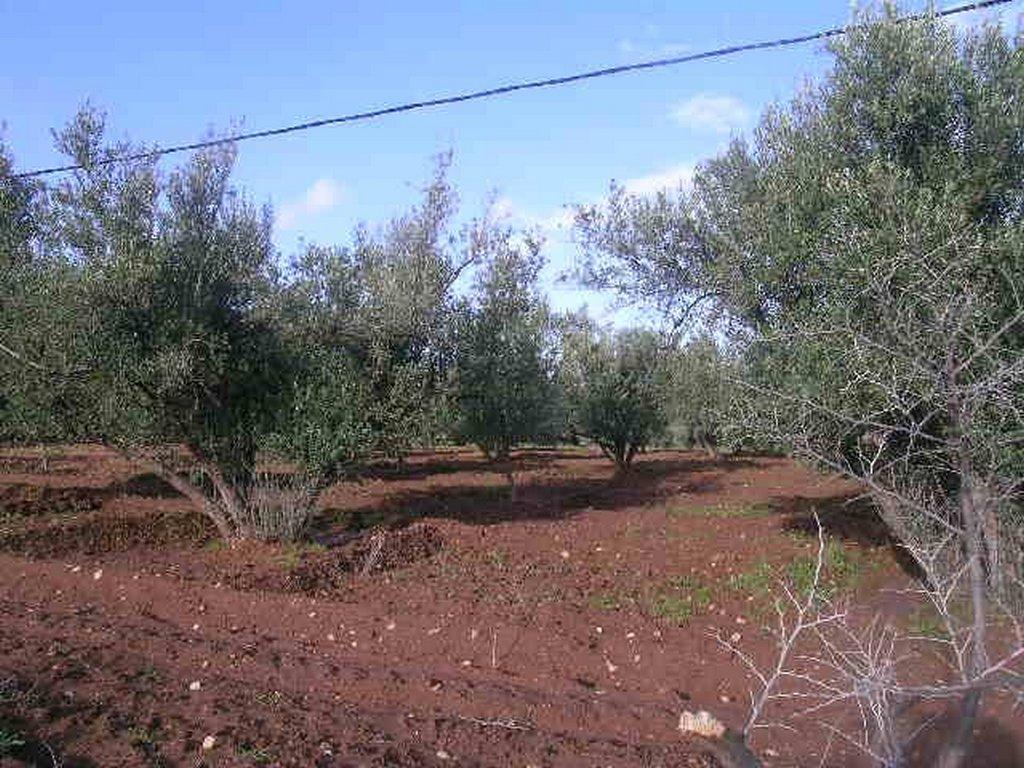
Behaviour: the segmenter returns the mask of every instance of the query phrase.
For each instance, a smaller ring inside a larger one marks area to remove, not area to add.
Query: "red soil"
[[[701,744],[683,739],[676,728],[681,710],[707,709],[734,726],[743,722],[750,679],[708,634],[740,632],[743,650],[762,660],[773,652],[759,596],[729,587],[729,579],[765,562],[779,566],[813,551],[813,541],[799,532],[817,508],[860,566],[857,593],[869,603],[880,585],[906,582],[871,517],[841,505],[852,489],[783,459],[734,457],[713,461],[693,453],[661,452],[641,456],[631,477],[618,480],[603,459],[583,451],[525,452],[516,458],[516,500],[510,500],[505,477],[465,451],[415,456],[402,468],[378,467],[328,493],[315,546],[215,546],[208,526],[172,491],[102,449],[75,447],[50,460],[42,473],[36,453],[11,450],[0,459],[0,596],[0,729],[26,734],[19,758],[48,766],[50,748],[67,766],[714,766]],[[826,739],[810,719],[805,734],[768,730],[753,739],[768,765],[818,765]],[[986,765],[1021,765],[1011,733],[1022,729],[997,705],[982,724]],[[853,749],[833,742],[825,765],[862,765]],[[353,537],[359,527],[377,527],[381,557],[365,568],[373,537]]]

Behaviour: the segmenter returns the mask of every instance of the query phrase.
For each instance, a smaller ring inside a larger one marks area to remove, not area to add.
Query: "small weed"
[[[859,579],[862,568],[861,558],[835,541],[829,541],[826,546],[825,555],[819,589],[821,596],[826,599],[832,599],[836,594],[853,588]],[[787,564],[786,575],[798,597],[806,596],[812,590],[817,558],[809,556],[801,556]]]
[[[254,699],[257,704],[272,709],[278,708],[282,700],[282,694],[278,691],[270,691],[268,692],[261,692],[254,695]]]
[[[825,557],[819,587],[820,597],[831,600],[836,594],[853,588],[860,577],[863,567],[863,558],[857,553],[846,549],[839,542],[831,541],[826,544]],[[773,593],[776,581],[780,576],[768,561],[760,561],[750,570],[731,576],[728,583],[731,589],[757,599],[763,600]],[[797,597],[806,596],[812,587],[817,560],[811,555],[800,555],[786,565],[783,575]]]
[[[604,611],[618,611],[624,606],[621,597],[612,591],[607,593],[600,593],[590,596],[589,601],[594,608]]]
[[[508,563],[508,555],[505,551],[498,549],[488,551],[487,555],[488,559],[493,566],[497,568],[502,568]]]
[[[264,765],[270,763],[273,759],[273,755],[269,750],[249,744],[243,744],[238,747],[237,752],[237,756],[243,760],[247,760],[256,765]]]
[[[22,695],[17,682],[16,678],[8,678],[0,681],[0,704],[8,704],[17,701]]]
[[[286,570],[293,570],[301,565],[303,558],[308,554],[318,554],[326,551],[326,547],[318,543],[290,543],[283,546],[277,560],[278,564]]]
[[[750,570],[729,577],[729,587],[733,590],[757,598],[766,596],[770,593],[773,583],[774,573],[770,564],[764,561],[760,561]]]
[[[157,668],[152,665],[147,664],[139,668],[135,676],[135,681],[143,685],[148,687],[160,684],[163,680],[163,676]]]
[[[689,597],[663,593],[655,596],[650,604],[650,611],[652,615],[669,621],[676,624],[685,624],[692,616],[694,612],[693,602]]]
[[[623,529],[623,537],[631,539],[640,537],[643,532],[642,526],[638,523],[634,522],[628,522]]]
[[[0,757],[11,756],[26,744],[20,733],[4,728],[0,728]]]
[[[945,627],[932,610],[918,609],[908,618],[907,631],[911,636],[933,639],[947,639],[948,635]]]
[[[147,728],[140,726],[136,726],[129,729],[127,734],[130,742],[133,746],[151,749],[157,746],[159,741],[159,734],[157,730],[153,728]]]
[[[681,576],[669,580],[654,595],[648,602],[648,610],[652,615],[680,625],[685,623],[696,613],[703,612],[711,602],[711,588],[690,576]]]
[[[214,553],[222,551],[226,549],[228,545],[223,539],[215,538],[206,542],[204,549],[209,552]]]

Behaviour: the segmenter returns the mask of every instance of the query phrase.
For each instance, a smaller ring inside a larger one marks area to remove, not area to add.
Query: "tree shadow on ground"
[[[873,501],[864,495],[842,494],[824,498],[810,498],[798,496],[773,502],[773,511],[783,515],[783,528],[788,531],[813,536],[818,535],[814,516],[816,512],[826,535],[867,547],[883,547],[889,549],[895,561],[904,573],[916,579],[924,578],[920,568],[881,518]]]
[[[153,473],[146,473],[136,474],[122,482],[116,483],[113,487],[113,492],[119,495],[134,496],[148,498],[178,498],[182,495],[164,479]]]
[[[346,520],[348,530],[384,524],[397,528],[425,517],[444,517],[471,524],[492,524],[511,521],[564,519],[587,509],[607,510],[648,505],[681,493],[713,492],[721,488],[720,479],[714,476],[693,478],[694,473],[713,472],[719,475],[757,464],[751,459],[713,458],[687,454],[648,455],[638,461],[629,472],[616,474],[609,463],[606,474],[598,477],[559,478],[555,483],[526,478],[517,481],[515,489],[502,480],[499,484],[454,484],[396,491],[373,503],[353,508],[328,508],[323,512],[328,529],[332,521]],[[595,457],[563,452],[544,454],[531,452],[524,461],[518,456],[506,465],[488,470],[504,476],[510,468],[516,476],[536,466],[543,469],[567,458],[584,458],[594,461]]]
[[[468,448],[457,452],[413,452],[400,462],[393,460],[379,460],[371,463],[353,473],[353,479],[414,480],[463,472],[503,474],[511,466],[516,471],[525,471],[541,469],[557,462],[580,460],[593,460],[596,455],[582,450],[569,450],[558,448],[534,448],[516,451],[507,462],[492,461]]]

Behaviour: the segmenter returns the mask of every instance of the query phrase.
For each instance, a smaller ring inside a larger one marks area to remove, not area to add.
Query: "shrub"
[[[606,335],[599,334],[590,326],[583,324],[565,335],[561,374],[565,389],[571,427],[575,433],[593,440],[620,470],[628,469],[635,455],[663,433],[667,425],[666,411],[667,371],[664,362],[665,350],[661,337],[649,332],[635,331]]]

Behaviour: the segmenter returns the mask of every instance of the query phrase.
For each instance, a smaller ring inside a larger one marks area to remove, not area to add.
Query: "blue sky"
[[[840,0],[685,2],[349,2],[38,2],[0,0],[0,119],[19,168],[26,169],[58,163],[49,131],[67,121],[86,98],[106,111],[113,137],[166,144],[193,140],[239,125],[254,130],[509,82],[807,32],[847,22],[851,5]],[[456,156],[453,174],[467,215],[478,213],[491,194],[513,220],[546,227],[549,237],[547,287],[555,308],[575,308],[586,301],[599,319],[640,318],[609,313],[607,299],[553,281],[573,260],[574,250],[561,223],[568,204],[597,201],[613,178],[643,192],[685,177],[694,164],[718,151],[733,134],[748,130],[766,104],[789,98],[802,83],[823,73],[829,59],[819,43],[610,78],[241,144],[236,180],[257,202],[272,202],[279,214],[276,242],[286,255],[304,240],[326,243],[345,242],[357,221],[380,222],[413,202],[437,152],[451,148]],[[1017,0],[998,14],[1014,27],[1024,6]],[[974,22],[983,14],[971,12],[958,23]],[[915,11],[925,5],[919,0],[904,6]]]

